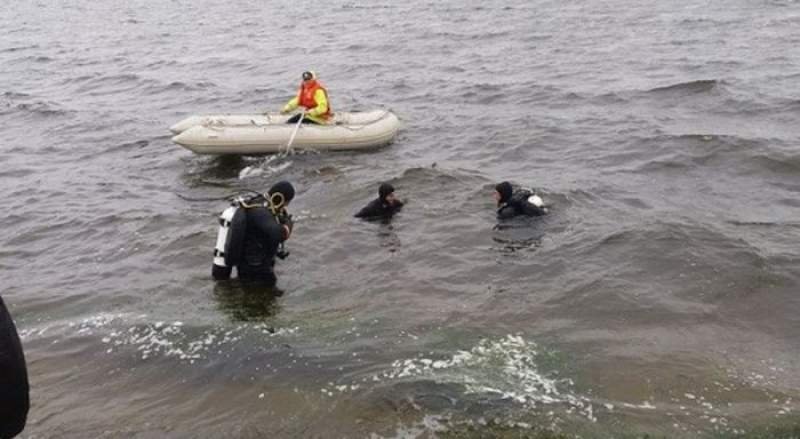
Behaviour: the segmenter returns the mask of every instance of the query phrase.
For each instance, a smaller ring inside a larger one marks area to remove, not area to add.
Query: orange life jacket
[[[302,81],[298,94],[298,104],[310,110],[317,106],[314,96],[317,90],[322,90],[325,94],[326,100],[328,100],[328,106],[327,111],[319,116],[324,119],[328,119],[332,112],[330,102],[328,98],[327,90],[316,80]]]

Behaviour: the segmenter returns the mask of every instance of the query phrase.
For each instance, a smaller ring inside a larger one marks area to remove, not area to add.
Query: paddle
[[[306,113],[306,109],[303,109],[290,137],[289,141],[286,146],[286,152],[288,156],[291,150],[293,154],[291,147],[299,128],[302,123]]]

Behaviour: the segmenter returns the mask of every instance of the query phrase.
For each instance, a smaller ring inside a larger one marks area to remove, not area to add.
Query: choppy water
[[[18,323],[28,360],[33,403],[25,437],[429,437],[473,426],[490,432],[496,424],[525,431],[544,427],[594,438],[646,432],[678,437],[706,436],[792,422],[800,408],[800,299],[798,292],[800,225],[800,93],[800,3],[788,0],[693,2],[616,0],[601,2],[370,2],[337,0],[323,4],[250,1],[90,1],[9,2],[0,8],[0,197],[6,209],[0,217],[1,293]],[[193,113],[276,111],[294,91],[300,71],[315,68],[329,88],[335,110],[391,108],[405,123],[396,143],[374,152],[223,159],[196,156],[171,143],[167,126]],[[285,177],[299,188],[293,207],[298,220],[289,259],[277,265],[281,295],[247,294],[234,284],[216,286],[210,279],[211,252],[222,201],[206,201],[244,188],[263,189]],[[494,230],[491,190],[503,178],[541,189],[553,213],[542,220]],[[409,204],[390,225],[358,222],[350,216],[374,196],[380,181],[392,181]]]

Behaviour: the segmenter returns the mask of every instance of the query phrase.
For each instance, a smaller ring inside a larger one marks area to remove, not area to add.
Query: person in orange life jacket
[[[542,204],[541,198],[535,195],[530,190],[520,189],[515,191],[511,183],[505,181],[496,185],[494,195],[497,205],[497,217],[500,219],[508,219],[519,215],[532,216],[541,216],[547,213]]]
[[[388,183],[384,183],[379,186],[378,197],[372,201],[358,212],[354,217],[369,219],[382,218],[386,218],[390,217],[401,208],[404,204],[401,200],[395,197],[394,192],[394,187]]]
[[[288,102],[283,108],[281,113],[288,113],[301,106],[305,108],[306,112],[302,122],[304,123],[327,124],[332,117],[332,113],[328,98],[327,90],[324,87],[317,79],[316,74],[312,71],[307,71],[302,73],[302,81],[299,89],[297,95]],[[287,119],[287,123],[297,123],[302,115],[298,114]]]

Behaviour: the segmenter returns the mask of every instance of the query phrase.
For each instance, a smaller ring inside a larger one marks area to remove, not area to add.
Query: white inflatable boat
[[[291,138],[291,148],[296,150],[307,149],[322,151],[366,149],[382,146],[392,142],[401,124],[393,113],[383,110],[376,110],[367,112],[336,112],[331,124],[323,125],[286,123],[290,115],[272,114],[250,115],[225,115],[191,116],[170,127],[171,131],[177,134],[171,139],[176,143],[196,153],[203,154],[253,154],[276,153],[286,151]]]

